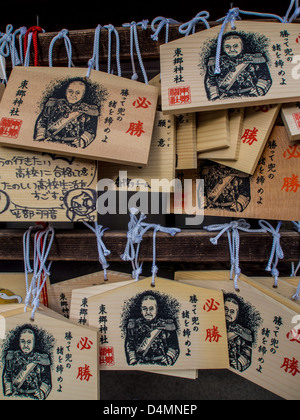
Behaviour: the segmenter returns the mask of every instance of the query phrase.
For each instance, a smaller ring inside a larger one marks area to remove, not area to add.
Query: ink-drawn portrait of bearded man
[[[59,82],[47,93],[42,105],[42,109],[37,119],[34,131],[34,140],[39,142],[44,141],[58,143],[67,145],[71,147],[84,149],[90,145],[96,137],[98,118],[100,114],[101,103],[105,95],[94,85],[83,78],[78,77]]]
[[[252,362],[252,355],[253,349],[256,345],[257,337],[257,331],[262,321],[259,312],[249,302],[245,302],[242,297],[237,295],[234,293],[224,293],[224,303],[227,332],[228,341],[229,359],[230,366],[235,370],[242,372],[248,369]]]
[[[179,356],[178,329],[178,323],[176,319],[176,314],[177,304],[171,297],[150,291],[147,291],[137,296],[125,305],[126,309],[123,320],[123,328],[125,339],[125,352],[128,365],[147,364],[165,366],[171,366],[175,364]]]
[[[16,328],[16,331],[11,331],[6,344],[7,348],[2,355],[4,363],[3,377],[2,378],[4,395],[8,397],[18,397],[39,400],[45,400],[48,396],[52,389],[51,370],[51,359],[50,350],[53,344],[53,339],[42,330],[38,330],[36,326],[24,325]]]
[[[266,95],[272,84],[272,79],[269,70],[266,51],[267,49],[267,41],[253,34],[247,34],[232,31],[223,36],[219,65],[220,73],[215,73],[216,63],[216,48],[211,48],[211,54],[206,62],[205,87],[208,99],[212,100],[242,97],[257,97]]]

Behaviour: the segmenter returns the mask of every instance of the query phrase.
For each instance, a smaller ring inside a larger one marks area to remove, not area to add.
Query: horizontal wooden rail
[[[216,232],[182,230],[173,237],[165,233],[157,232],[156,249],[157,261],[191,263],[214,262],[229,262],[230,258],[228,246],[227,235],[223,234],[220,238],[217,245],[213,245],[209,239],[216,236]],[[92,231],[78,229],[78,230],[61,230],[56,231],[54,240],[48,260],[65,261],[98,261],[96,239]],[[268,261],[272,245],[272,236],[268,233],[248,233],[240,232],[240,262],[256,262],[260,263]],[[24,230],[16,229],[2,229],[0,233],[0,260],[23,260],[23,246],[22,241]],[[126,231],[112,231],[104,232],[103,240],[107,248],[111,251],[111,255],[106,259],[109,261],[122,261],[120,255],[124,252],[127,240]],[[284,262],[299,261],[300,234],[295,231],[282,231],[280,240],[284,255]],[[139,253],[141,261],[152,261],[152,251],[153,239],[152,232],[148,231],[144,236]],[[34,248],[32,242],[30,250]]]
[[[68,36],[71,42],[72,48],[72,61],[75,66],[87,66],[88,62],[93,57],[93,47],[94,43],[95,29],[83,29],[79,30],[72,30],[68,32]],[[149,25],[146,31],[137,26],[140,50],[144,60],[159,60],[159,51],[160,45],[165,41],[165,29],[162,30],[156,42],[150,36],[154,34]],[[59,32],[46,32],[38,34],[39,57],[39,61],[42,66],[49,66],[49,47],[52,40]],[[122,61],[130,61],[130,32],[129,28],[119,27],[115,29],[118,31],[120,42],[120,53]],[[64,39],[58,39],[54,45],[52,58],[53,66],[67,65],[68,61],[64,41]],[[99,46],[100,63],[106,62],[108,55],[108,29],[102,28],[100,33]],[[178,30],[179,25],[170,25],[169,34],[169,41],[182,37]],[[115,60],[116,44],[115,35],[112,33],[112,60]],[[31,51],[32,55],[33,60],[33,51]]]
[[[78,30],[72,30],[68,31],[68,36],[71,42],[72,48],[72,61],[75,66],[79,66],[86,67],[93,54],[93,50],[95,29],[80,29]],[[140,49],[143,60],[148,61],[155,60],[159,60],[160,54],[160,45],[165,44],[165,26],[161,31],[156,41],[150,37],[154,34],[149,23],[146,31],[140,27],[137,28]],[[49,47],[52,40],[59,32],[46,32],[38,34],[39,61],[42,66],[49,66]],[[123,62],[130,62],[130,31],[128,27],[115,27],[119,34],[120,44],[120,57]],[[66,66],[68,62],[64,39],[58,39],[54,45],[53,49],[52,62],[53,66]],[[108,30],[103,27],[100,33],[99,48],[100,64],[106,63],[108,56]],[[169,28],[168,42],[185,36],[178,31],[180,24],[171,24]],[[115,60],[116,43],[114,34],[112,34],[112,60]],[[197,24],[196,32],[206,29],[204,25]],[[219,22],[209,22],[210,28],[222,24]],[[33,47],[31,50],[31,60],[30,64],[33,64]],[[271,19],[264,19],[264,21],[271,21],[278,22],[277,20]],[[8,68],[11,60],[7,60]],[[300,22],[299,18],[293,22]],[[136,56],[135,48],[134,55]]]

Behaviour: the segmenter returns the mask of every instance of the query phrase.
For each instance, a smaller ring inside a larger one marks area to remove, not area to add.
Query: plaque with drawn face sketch
[[[157,88],[143,83],[98,71],[92,70],[90,76],[86,78],[86,70],[77,68],[43,67],[15,67],[10,76],[0,106],[0,144],[45,152],[56,153],[69,156],[101,160],[139,166],[147,164],[156,109],[157,97]]]
[[[241,275],[238,281],[239,291],[235,290],[234,283],[230,278],[229,270],[212,271],[180,271],[175,273],[175,279],[181,283],[202,287],[206,287],[212,290],[222,290],[224,297],[224,304],[228,343],[230,370],[236,374],[288,400],[298,400],[300,395],[299,390],[300,377],[299,360],[299,306],[295,311],[276,297],[276,292],[268,293],[263,291],[253,278]]]
[[[177,282],[156,277],[155,287],[151,286],[151,278],[146,278],[88,298],[88,324],[97,328],[100,332],[100,368],[107,370],[132,370],[141,369],[146,371],[191,369],[204,368],[219,368],[228,366],[228,349],[224,342],[226,336],[225,321],[222,294],[192,287],[185,287]]]
[[[299,32],[299,25],[279,23],[242,21],[236,20],[232,29],[230,24],[225,25],[224,32],[220,35],[221,25],[216,26],[173,41],[161,46],[160,54],[161,66],[162,111],[169,113],[204,111],[266,104],[285,103],[299,100],[299,94],[297,90],[299,75],[298,52]]]
[[[0,221],[31,222],[43,221],[48,222],[62,221],[67,222],[86,221],[91,222],[96,220],[96,204],[97,162],[93,160],[82,159],[34,151],[4,147],[0,146],[0,164],[2,176],[0,180]]]
[[[94,329],[77,325],[47,308],[42,306],[35,312],[33,321],[30,307],[25,312],[23,303],[12,305],[0,305],[0,318],[1,322],[0,335],[0,373],[1,377],[0,400],[67,400],[78,399],[82,400],[99,399],[99,368],[98,359],[99,355],[98,332]]]

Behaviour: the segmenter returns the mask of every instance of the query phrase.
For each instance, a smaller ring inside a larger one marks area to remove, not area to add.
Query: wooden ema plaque
[[[228,161],[235,161],[239,158],[240,145],[240,141],[244,116],[244,108],[238,108],[234,109],[228,109],[229,127],[229,133],[228,137],[229,141],[229,146],[225,148],[207,151],[198,153],[198,159],[212,159],[210,160],[220,159]]]
[[[299,104],[298,102],[296,103],[290,103],[282,105],[281,110],[281,116],[287,131],[289,139],[292,141],[300,140],[300,111]]]
[[[296,291],[296,287],[286,279],[279,277],[277,287],[274,287],[274,280],[271,276],[269,277],[248,277],[247,282],[271,297],[280,302],[291,309],[300,314],[300,301],[292,299],[292,297]]]
[[[151,279],[148,278],[103,294],[89,298],[89,324],[98,328],[100,333],[100,369],[129,370],[141,369],[146,371],[163,370],[224,368],[228,367],[227,341],[224,314],[222,310],[222,293],[193,287],[186,287],[174,281],[160,278],[156,278],[155,287],[151,287]]]
[[[252,175],[255,171],[259,160],[268,139],[273,128],[280,109],[280,105],[266,105],[262,106],[247,107],[245,110],[243,122],[239,139],[239,146],[238,159],[231,161],[222,157],[217,158],[215,157],[209,158],[212,160],[238,170]]]
[[[162,109],[166,113],[175,113],[205,111],[213,109],[224,109],[255,105],[294,102],[300,100],[299,89],[297,55],[298,50],[299,24],[282,23],[235,21],[235,27],[233,31],[230,24],[226,25],[222,39],[219,65],[220,73],[215,73],[217,62],[216,54],[218,37],[221,29],[221,25],[187,36],[160,46],[161,70]]]
[[[134,281],[133,279],[127,280],[119,278],[119,281],[113,282],[108,283],[108,282],[101,284],[93,286],[89,286],[76,289],[72,290],[71,302],[70,319],[74,320],[77,323],[83,325],[89,325],[89,300],[92,296],[99,295],[106,292],[110,291],[125,285],[133,283]]]
[[[0,305],[5,305],[19,303],[24,303],[26,295],[26,286],[25,277],[24,273],[2,272],[0,275]],[[47,291],[50,285],[49,277],[47,277],[45,288],[46,297],[41,292],[40,299],[40,303],[45,304],[44,300],[48,301],[47,300]],[[33,274],[28,274],[28,281],[30,285],[32,278]]]
[[[75,289],[79,289],[85,287],[94,286],[102,284],[109,284],[113,283],[132,279],[131,274],[123,273],[110,270],[107,270],[108,281],[104,279],[104,272],[102,271],[97,272],[85,275],[71,279],[52,284],[48,286],[48,296],[49,308],[62,315],[69,319],[70,314],[72,291]]]
[[[34,321],[30,320],[31,309],[24,313],[24,305],[20,304],[19,308],[9,309],[11,305],[0,305],[0,338],[1,358],[0,371],[1,377],[0,400],[96,400],[100,398],[99,362],[98,331],[92,328],[79,326],[47,308],[40,308],[35,314]]]
[[[202,152],[224,148],[228,148],[230,143],[229,132],[229,121],[228,110],[219,110],[215,111],[201,112],[197,113],[197,126],[196,130],[197,142],[197,152]]]
[[[300,276],[291,276],[289,277],[280,277],[280,279],[290,284],[294,287],[293,294],[295,293],[300,280]]]
[[[192,176],[204,180],[204,198],[198,197],[198,201],[204,206],[204,215],[209,216],[248,218],[279,220],[300,220],[300,174],[299,157],[297,151],[297,144],[291,149],[284,126],[276,126],[271,133],[264,150],[259,160],[256,170],[252,176],[224,165],[207,161],[200,162],[198,171],[182,173],[183,178]],[[184,213],[180,203],[175,202],[174,213]],[[194,196],[193,201],[195,206],[196,199],[194,186],[193,192]]]
[[[94,221],[97,217],[96,204],[97,164],[95,160],[80,159],[73,157],[67,157],[35,151],[11,148],[0,146],[0,165],[1,169],[0,190],[0,221],[33,222],[56,222]]]
[[[173,115],[168,116],[164,115],[161,111],[157,111],[155,120],[150,149],[148,162],[146,166],[142,167],[135,167],[103,162],[100,163],[99,174],[101,179],[112,179],[115,183],[116,189],[136,191],[139,187],[139,191],[156,192],[160,191],[160,180],[165,179],[172,181],[175,177],[176,153],[176,138],[175,140],[176,131],[174,122],[175,118]]]
[[[92,296],[99,295],[108,291],[113,290],[117,288],[134,282],[134,280],[123,279],[122,281],[113,282],[105,282],[104,284],[80,288],[76,289],[72,291],[71,304],[70,318],[76,322],[82,325],[88,325],[89,319],[89,300]],[[158,370],[151,370],[151,372],[159,374],[166,374],[171,376],[175,376],[190,379],[196,379],[198,375],[196,369],[187,369],[183,370],[173,370],[169,371],[165,370],[164,371]],[[140,277],[140,280],[144,278],[145,277]],[[121,280],[121,272],[119,278]]]
[[[92,70],[89,78],[86,78],[87,69],[48,67],[14,67],[11,74],[0,105],[0,144],[11,146],[85,158],[137,165],[143,165],[147,164],[155,114],[157,99],[157,88],[143,83],[98,71]]]
[[[192,169],[197,168],[197,152],[196,145],[197,147],[196,130],[196,113],[187,113],[176,116],[176,170],[185,169]]]
[[[227,328],[229,358],[231,371],[288,400],[298,400],[300,396],[299,334],[295,334],[293,321],[298,313],[260,291],[247,282],[247,277],[242,274],[238,283],[239,292],[235,291],[233,281],[229,280],[229,272],[223,271],[185,272],[177,272],[175,278],[185,284],[196,285],[209,288],[223,292],[224,296],[225,312]]]
[[[4,305],[24,302],[26,295],[26,287],[24,273],[0,273],[0,304]],[[29,278],[29,282],[31,282],[32,274],[30,274]]]

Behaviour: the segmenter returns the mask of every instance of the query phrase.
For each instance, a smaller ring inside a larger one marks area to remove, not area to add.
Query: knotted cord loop
[[[155,286],[155,279],[158,269],[156,265],[156,234],[158,231],[168,233],[174,236],[176,233],[182,231],[178,228],[171,228],[163,227],[158,224],[146,223],[142,221],[147,217],[141,212],[139,220],[137,217],[138,210],[135,208],[130,208],[130,221],[128,225],[127,241],[125,250],[121,257],[124,261],[131,261],[133,266],[133,270],[132,275],[137,280],[142,271],[142,263],[138,265],[138,257],[141,241],[142,243],[143,236],[148,230],[153,229],[153,251],[152,270],[151,268],[152,276],[152,286]],[[137,251],[134,247],[135,243],[137,246]]]
[[[111,74],[111,58],[112,52],[111,54],[112,46],[112,33],[116,34],[115,35],[116,43],[116,54],[117,72],[119,77],[121,77],[121,73],[120,54],[120,41],[118,32],[115,27],[111,24],[103,26],[108,30],[108,62],[107,73]]]
[[[148,84],[148,79],[146,71],[143,63],[142,56],[140,50],[138,37],[137,26],[141,26],[142,30],[146,30],[148,25],[149,20],[144,20],[137,23],[136,22],[126,23],[121,26],[125,27],[129,27],[130,29],[130,52],[132,68],[132,80],[136,80],[138,79],[138,75],[135,68],[134,57],[133,47],[135,46],[135,48],[139,63],[143,76],[145,84]]]
[[[105,231],[108,230],[107,228],[103,229],[103,226],[98,224],[96,221],[94,229],[91,225],[90,226],[87,222],[83,221],[84,225],[86,226],[93,231],[96,237],[99,261],[102,266],[104,273],[104,280],[107,280],[107,270],[109,266],[109,265],[106,260],[106,257],[110,255],[111,252],[107,249],[102,239]]]
[[[6,32],[1,34],[0,43],[0,54],[5,57],[7,57],[9,56],[11,52],[12,41],[13,33],[12,35],[13,30],[13,26],[10,24],[9,23],[6,27]]]
[[[11,53],[11,57],[12,67],[14,67],[18,65],[23,65],[23,40],[22,40],[25,34],[26,34],[27,28],[23,26],[18,29],[13,33],[12,38]],[[19,55],[16,48],[16,36],[19,35]]]
[[[161,16],[157,16],[151,23],[151,29],[155,33],[151,35],[151,37],[154,41],[158,41],[158,37],[160,33],[164,26],[166,27],[165,32],[165,43],[168,43],[169,37],[169,30],[170,24],[177,24],[181,23],[171,18],[166,18]],[[158,23],[157,27],[154,26]]]
[[[29,228],[27,232],[23,235],[23,242],[24,264],[25,270],[26,292],[24,311],[25,313],[29,304],[32,306],[31,320],[34,320],[34,315],[40,304],[40,295],[46,283],[47,279],[50,274],[50,269],[52,261],[46,267],[46,263],[54,238],[54,230],[52,226],[48,226],[46,227],[37,225],[38,231],[34,237],[34,245],[33,268],[31,268],[29,257],[29,245],[30,235],[34,227]],[[33,272],[33,276],[30,285],[28,283],[28,272]],[[48,239],[50,234],[50,239]]]
[[[93,54],[92,58],[88,61],[88,70],[86,76],[88,79],[90,76],[91,70],[94,69],[98,71],[99,71],[99,48],[100,40],[101,26],[102,25],[98,24],[95,30],[94,39],[93,50]]]
[[[72,67],[72,47],[71,42],[68,36],[68,32],[69,33],[67,29],[62,29],[51,41],[49,48],[49,67],[52,67],[52,62],[53,48],[56,41],[63,38],[64,39],[65,47],[67,52],[68,60],[68,67]]]
[[[199,23],[203,23],[206,27],[206,29],[209,29],[210,27],[209,23],[207,21],[210,15],[207,11],[201,11],[193,18],[189,21],[185,23],[182,24],[179,28],[179,32],[184,35],[187,36],[195,33],[196,25]]]
[[[229,223],[221,224],[217,224],[204,227],[207,231],[219,231],[216,237],[210,238],[210,242],[214,245],[217,245],[218,240],[222,235],[223,233],[227,232],[228,243],[230,255],[231,268],[230,273],[230,279],[233,280],[233,273],[235,274],[234,279],[234,286],[235,290],[239,291],[238,284],[238,280],[240,276],[241,272],[239,265],[239,258],[240,240],[239,231],[260,233],[266,231],[263,229],[250,229],[250,224],[244,219],[238,219],[237,221],[233,221]]]
[[[143,263],[138,264],[138,258],[140,246],[142,239],[141,231],[142,233],[142,227],[141,222],[147,217],[142,213],[138,219],[137,217],[138,209],[134,208],[130,208],[130,220],[128,224],[127,240],[126,245],[124,252],[120,257],[125,261],[131,261],[133,270],[132,272],[132,276],[137,282],[142,271]],[[135,245],[137,245],[137,249],[135,249]]]
[[[265,270],[272,273],[271,274],[274,278],[274,287],[276,288],[278,285],[278,280],[279,272],[277,266],[279,259],[284,259],[284,254],[281,247],[280,240],[281,236],[279,232],[282,223],[283,222],[279,221],[275,230],[272,225],[268,222],[264,220],[259,220],[259,225],[267,232],[271,233],[273,237],[273,241],[269,259],[268,263]]]
[[[34,52],[34,66],[40,66],[40,64],[38,58],[38,33],[43,33],[46,31],[45,30],[38,26],[31,26],[26,32],[24,38],[24,50],[25,60],[24,65],[29,67],[31,41],[33,42]]]

